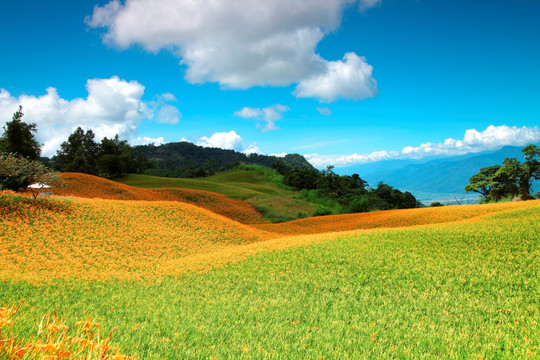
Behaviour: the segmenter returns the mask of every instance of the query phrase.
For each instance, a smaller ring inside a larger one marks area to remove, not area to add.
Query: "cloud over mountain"
[[[227,150],[232,150],[243,153],[248,154],[254,153],[259,154],[263,154],[255,143],[246,146],[241,136],[237,134],[234,130],[227,132],[217,132],[209,137],[204,136],[202,137],[197,137],[192,139],[184,138],[181,140],[191,142],[199,146],[207,147],[212,148],[219,148]]]
[[[368,154],[330,155],[309,154],[305,155],[306,159],[315,166],[320,168],[329,165],[334,165],[338,167],[342,167],[362,163],[373,162],[383,160],[405,158],[422,158],[428,156],[449,155],[460,155],[498,149],[504,146],[510,145],[515,146],[523,146],[532,143],[536,143],[540,142],[540,129],[537,127],[509,127],[504,125],[500,126],[489,125],[484,131],[478,131],[475,129],[466,129],[463,139],[459,140],[449,138],[442,142],[438,143],[427,142],[415,147],[411,146],[407,146],[400,151],[378,151]]]

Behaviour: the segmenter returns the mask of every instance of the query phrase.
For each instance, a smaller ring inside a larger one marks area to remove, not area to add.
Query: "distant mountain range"
[[[416,160],[409,159],[397,160],[389,160],[357,165],[348,167],[336,168],[335,172],[342,175],[358,174],[372,186],[376,186],[378,182],[382,181],[403,191],[410,191],[421,201],[428,205],[431,201],[452,202],[458,200],[469,202],[473,201],[479,197],[473,194],[465,195],[464,188],[469,182],[470,177],[479,172],[482,167],[501,164],[506,157],[514,157],[521,161],[523,157],[521,151],[522,147],[507,146],[495,151],[489,151],[459,156],[440,158],[427,158]]]

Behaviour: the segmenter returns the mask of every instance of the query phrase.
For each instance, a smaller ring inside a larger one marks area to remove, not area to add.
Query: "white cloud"
[[[181,118],[181,114],[179,110],[174,106],[166,104],[160,106],[155,117],[155,120],[160,123],[173,124],[174,124],[178,123],[180,118]]]
[[[146,145],[153,144],[157,146],[162,145],[165,143],[164,138],[162,137],[153,138],[145,136],[143,137],[138,137],[134,138],[130,141],[131,145],[135,146],[138,145]]]
[[[154,114],[153,119],[159,123],[170,124],[177,124],[182,116],[179,110],[174,106],[167,103],[170,102],[177,102],[177,100],[173,94],[169,93],[164,93],[157,96],[156,99],[150,102],[149,106]]]
[[[317,107],[316,109],[321,115],[330,116],[332,115],[332,110],[327,107]]]
[[[359,163],[373,162],[383,160],[405,158],[422,158],[427,156],[446,155],[451,156],[497,149],[507,145],[516,146],[523,146],[532,143],[538,143],[540,140],[540,129],[537,127],[518,127],[498,126],[490,125],[483,131],[478,131],[475,129],[466,130],[463,139],[459,140],[449,138],[442,142],[438,143],[427,142],[416,147],[410,146],[405,147],[400,151],[379,151],[369,154],[329,155],[309,154],[305,155],[306,159],[315,166],[320,168],[330,165],[334,165],[338,167],[344,167]]]
[[[192,83],[216,82],[226,88],[245,89],[254,86],[283,86],[320,77],[335,77],[335,74],[326,74],[342,62],[327,61],[314,51],[326,34],[339,29],[344,9],[358,3],[360,10],[376,5],[379,1],[369,0],[308,0],[302,1],[276,0],[257,1],[247,0],[196,1],[188,0],[127,0],[123,2],[114,0],[103,6],[96,6],[92,15],[85,20],[91,27],[108,29],[103,41],[124,49],[135,43],[150,51],[169,50],[181,59],[180,63],[186,67],[185,79]],[[372,88],[376,83],[366,71],[363,77],[355,76],[354,71],[349,74],[354,77],[348,81],[334,82],[333,86],[346,85],[347,89],[334,91],[341,97],[348,97],[359,100],[366,97],[365,88]],[[301,95],[318,97],[319,93],[303,90]],[[354,82],[363,81],[367,84],[350,86]]]
[[[240,152],[243,150],[243,141],[241,137],[234,131],[228,132],[218,132],[209,137],[204,136],[197,139],[195,143],[196,145],[213,148],[219,148],[223,149],[234,150]]]
[[[251,144],[246,146],[242,138],[234,130],[227,132],[217,132],[209,137],[204,136],[202,137],[196,137],[191,140],[187,138],[183,138],[180,140],[191,142],[199,146],[214,148],[219,148],[228,150],[232,150],[244,153],[249,155],[253,153],[258,154],[263,154],[259,148],[256,143]]]
[[[92,129],[96,135],[96,141],[104,137],[113,137],[117,134],[124,139],[131,139],[136,135],[138,126],[141,120],[154,118],[156,109],[153,105],[142,101],[145,87],[136,81],[125,81],[115,76],[108,79],[89,79],[86,84],[88,95],[85,99],[79,98],[68,100],[61,98],[55,88],[48,88],[46,94],[41,96],[25,95],[15,97],[5,90],[0,89],[0,126],[11,120],[13,114],[21,103],[23,107],[24,121],[28,123],[36,123],[38,128],[37,137],[38,141],[43,144],[42,151],[43,156],[53,156],[62,142],[67,140],[68,136],[79,126],[85,129]],[[167,115],[158,113],[157,118]],[[175,112],[166,108],[166,111]]]
[[[253,154],[257,154],[261,155],[263,154],[259,148],[256,144],[257,143],[254,143],[250,145],[246,146],[242,152],[247,155]]]
[[[245,107],[238,111],[234,112],[234,115],[244,118],[249,119],[255,119],[260,121],[264,121],[266,124],[262,127],[262,131],[264,132],[278,129],[275,124],[276,121],[282,119],[282,114],[290,109],[288,108],[290,107],[278,104],[263,108],[255,108]],[[261,127],[261,125],[257,123],[257,127]]]
[[[284,152],[280,153],[273,153],[268,155],[270,156],[281,157],[285,157],[285,156],[289,154],[285,152]]]
[[[296,96],[301,98],[310,97],[318,98],[323,101],[330,102],[334,101],[339,98],[346,98],[356,100],[360,100],[374,97],[378,94],[377,83],[372,76],[373,67],[366,63],[365,59],[356,55],[355,53],[349,52],[343,58],[344,61],[331,61],[327,62],[327,71],[313,76],[300,82],[294,92]]]
[[[233,113],[235,115],[243,118],[250,119],[262,118],[264,116],[264,112],[260,109],[256,108],[245,107],[240,110]]]
[[[431,155],[459,155],[495,149],[508,145],[518,146],[522,146],[540,141],[540,130],[536,127],[532,128],[526,127],[518,127],[498,126],[490,125],[483,131],[478,131],[475,129],[466,130],[463,139],[459,140],[448,138],[443,142],[434,144],[429,142],[416,147],[409,146],[404,148],[401,153],[410,157],[419,158]]]
[[[326,167],[328,165],[333,165],[337,167],[342,167],[360,163],[373,162],[395,158],[399,157],[399,152],[387,151],[383,150],[364,155],[355,153],[347,155],[329,155],[309,154],[303,155],[313,166],[320,168]]]

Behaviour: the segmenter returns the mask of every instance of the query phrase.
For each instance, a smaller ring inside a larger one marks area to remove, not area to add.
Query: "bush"
[[[328,215],[332,214],[332,210],[322,205],[319,205],[315,211],[313,212],[312,216],[321,216]]]
[[[362,197],[358,197],[351,201],[349,205],[344,209],[344,213],[355,213],[366,212],[370,211],[371,208],[369,198],[366,196],[360,196]]]
[[[442,203],[438,202],[432,202],[430,206],[431,207],[439,207],[444,206]]]
[[[4,189],[16,191],[21,189],[25,190],[31,183],[37,183],[46,184],[52,186],[59,182],[60,177],[48,169],[38,161],[31,160],[15,154],[12,153],[8,154],[0,154],[0,189],[4,190]],[[31,189],[34,199],[39,193],[40,189]]]

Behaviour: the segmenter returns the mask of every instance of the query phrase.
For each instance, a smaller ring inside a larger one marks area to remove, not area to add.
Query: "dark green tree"
[[[492,181],[493,186],[491,190],[491,197],[495,202],[507,197],[517,197],[519,194],[519,184],[521,176],[521,164],[516,158],[506,158],[501,166],[493,176]]]
[[[506,158],[501,165],[495,165],[490,167],[482,168],[479,173],[470,178],[470,182],[465,188],[465,192],[476,192],[482,195],[485,201],[493,200],[498,201],[507,197],[519,197],[523,200],[534,198],[531,194],[533,180],[540,180],[540,149],[535,145],[530,144],[521,150],[523,154],[524,162],[520,163],[516,158]]]
[[[540,149],[535,145],[531,144],[523,148],[521,151],[524,157],[524,161],[520,166],[519,191],[522,199],[529,199],[533,198],[530,194],[533,180],[540,180]]]
[[[465,192],[475,192],[479,194],[487,201],[491,195],[491,191],[495,184],[493,180],[493,177],[501,167],[500,165],[493,165],[493,166],[481,168],[479,172],[471,177],[469,180],[469,184],[465,187]]]
[[[60,149],[57,153],[55,160],[60,166],[61,171],[68,172],[80,172],[94,175],[98,175],[97,162],[99,146],[94,139],[95,136],[92,130],[87,130],[85,134],[84,130],[79,126],[68,138],[68,140],[62,143]]]
[[[99,150],[97,162],[98,171],[100,176],[109,177],[115,177],[127,173],[136,171],[136,165],[131,148],[126,140],[120,140],[118,134],[113,139],[103,138],[99,146]]]
[[[19,109],[13,114],[12,121],[6,123],[3,128],[4,132],[0,139],[0,145],[4,150],[4,152],[18,154],[26,158],[37,161],[41,153],[41,146],[36,139],[35,135],[37,132],[37,125],[33,123],[32,124],[28,124],[22,121],[23,114],[21,105]]]

